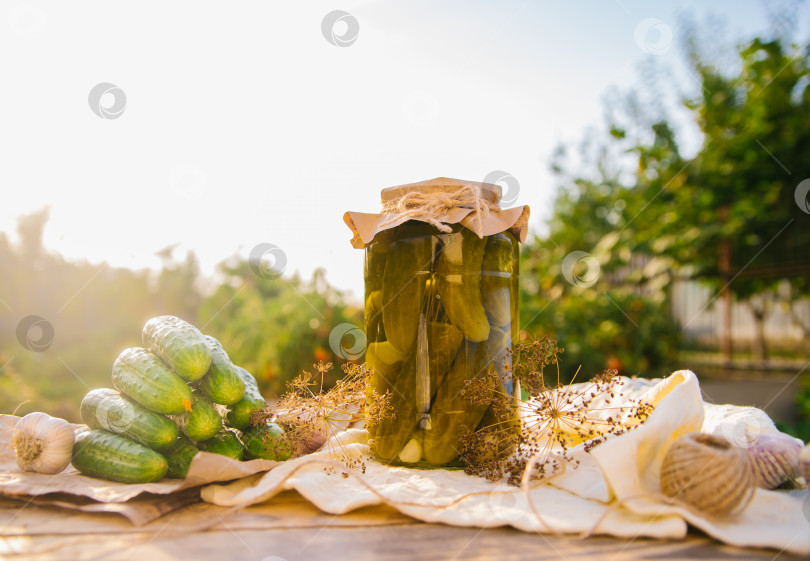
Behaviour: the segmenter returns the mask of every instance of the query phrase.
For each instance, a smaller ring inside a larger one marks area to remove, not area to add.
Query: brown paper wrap
[[[281,463],[268,460],[237,461],[222,455],[200,451],[194,458],[185,479],[164,479],[153,483],[137,484],[120,483],[82,476],[71,464],[60,474],[50,475],[21,471],[17,466],[14,452],[10,445],[12,429],[20,417],[0,414],[0,496],[19,498],[40,504],[52,504],[84,511],[103,512],[114,512],[124,515],[136,524],[144,523],[173,509],[198,499],[200,486],[214,482],[230,481],[272,469]],[[87,430],[86,425],[73,425],[75,431]]]
[[[380,232],[397,226],[408,220],[418,220],[447,225],[460,224],[476,233],[480,237],[497,234],[508,230],[514,234],[522,244],[526,240],[530,210],[527,205],[508,209],[500,209],[501,189],[499,185],[466,181],[441,177],[430,180],[383,189],[381,195],[383,206],[383,212],[375,214],[348,211],[344,215],[344,220],[353,233],[352,246],[358,249],[364,248]],[[427,216],[417,208],[406,209],[397,208],[396,201],[415,194],[422,200],[431,200]],[[468,197],[461,194],[474,189],[480,199],[477,204],[468,202]]]

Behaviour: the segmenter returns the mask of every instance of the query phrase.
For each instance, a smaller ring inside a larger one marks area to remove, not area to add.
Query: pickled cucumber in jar
[[[366,247],[366,325],[368,344],[365,362],[370,371],[369,391],[390,395],[390,415],[368,423],[372,450],[379,459],[387,463],[426,466],[452,465],[457,460],[462,430],[479,428],[489,407],[485,405],[470,406],[461,393],[467,380],[474,380],[496,369],[505,377],[500,392],[511,392],[508,360],[516,317],[517,285],[513,280],[517,242],[509,233],[479,238],[468,229],[458,226],[448,234],[420,224],[395,228],[384,238]]]
[[[379,215],[348,213],[343,217],[355,234],[351,244],[364,250],[366,365],[368,369],[366,421],[370,448],[379,460],[390,464],[417,467],[439,467],[461,465],[460,452],[464,433],[495,425],[508,431],[519,431],[519,424],[506,409],[497,409],[493,404],[505,395],[512,403],[511,350],[519,335],[518,307],[519,240],[524,239],[529,208],[499,209],[500,186],[440,178],[430,181],[383,190],[383,212]],[[382,399],[385,411],[371,406],[374,399]],[[475,384],[475,400],[470,400],[470,384]]]

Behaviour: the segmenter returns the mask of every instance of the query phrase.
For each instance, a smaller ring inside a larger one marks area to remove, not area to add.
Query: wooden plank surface
[[[698,533],[679,541],[640,539],[631,541],[604,537],[580,539],[529,534],[506,528],[484,530],[420,523],[386,506],[368,507],[340,517],[322,513],[295,492],[287,492],[266,503],[236,510],[200,503],[188,505],[146,525],[137,527],[121,516],[108,513],[85,513],[0,498],[0,559],[29,559],[38,561],[87,560],[171,561],[185,559],[220,561],[235,559],[243,561],[400,560],[488,560],[604,559],[613,561],[712,559],[769,560],[794,558],[774,551],[748,550],[724,546]]]

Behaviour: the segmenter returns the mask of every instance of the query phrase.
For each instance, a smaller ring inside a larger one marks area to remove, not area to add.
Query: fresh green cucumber
[[[281,461],[288,459],[292,455],[293,449],[293,444],[287,437],[283,429],[278,424],[267,422],[256,426],[251,426],[243,432],[243,439],[245,446],[246,452],[250,457]]]
[[[72,465],[84,475],[126,483],[145,483],[159,480],[167,474],[167,461],[161,454],[122,436],[98,429],[80,433],[76,438],[73,451]]]
[[[124,350],[117,358],[112,369],[112,382],[115,388],[149,410],[163,414],[178,414],[191,408],[191,391],[187,384],[164,364],[158,357],[144,349],[135,347]]]
[[[238,436],[235,429],[223,428],[219,433],[209,440],[198,442],[197,444],[200,449],[209,452],[223,455],[238,460],[242,460],[245,452],[245,448]]]
[[[226,419],[227,423],[232,427],[242,430],[250,425],[250,416],[254,411],[265,408],[267,404],[260,392],[255,378],[246,370],[237,366],[237,372],[242,379],[245,385],[245,392],[243,397],[229,408]]]
[[[160,316],[151,319],[145,324],[142,334],[143,343],[146,348],[161,358],[174,372],[186,381],[193,382],[203,377],[209,369],[211,362],[211,355],[203,335],[198,329],[189,323],[174,316]]]
[[[214,337],[204,336],[211,354],[211,364],[207,373],[201,380],[198,387],[212,402],[225,405],[230,405],[236,403],[245,395],[245,383],[220,343]]]
[[[178,435],[178,428],[169,418],[149,410],[145,408],[113,389],[102,388],[92,390],[83,398],[80,408],[82,420],[92,429],[104,429],[113,433],[122,435],[155,450],[161,450],[172,444]]]
[[[180,436],[175,441],[172,446],[163,452],[165,458],[168,466],[167,473],[168,477],[182,479],[186,477],[191,463],[193,459],[199,451],[197,447],[184,437]]]
[[[194,441],[200,441],[207,440],[214,437],[218,433],[222,427],[222,419],[220,414],[207,398],[196,391],[192,393],[192,402],[191,411],[186,411],[179,415],[173,416],[173,419],[182,432],[189,438]]]

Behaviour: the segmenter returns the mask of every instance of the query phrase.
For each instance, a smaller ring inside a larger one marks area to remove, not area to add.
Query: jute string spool
[[[742,511],[752,499],[756,480],[754,472],[745,450],[734,446],[726,440],[715,435],[703,433],[689,433],[675,441],[665,455],[661,467],[661,490],[665,495],[679,499],[706,514],[719,515],[730,515]]]

